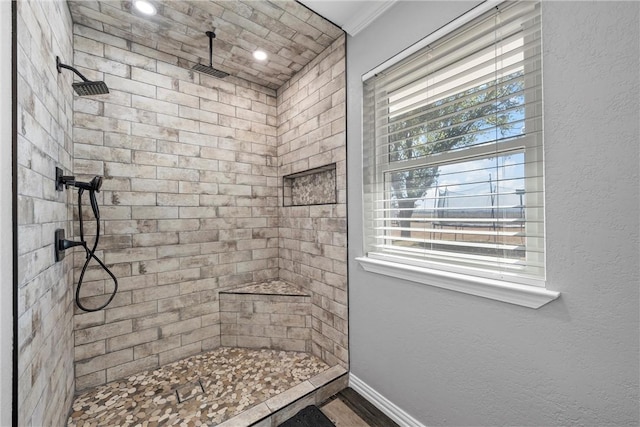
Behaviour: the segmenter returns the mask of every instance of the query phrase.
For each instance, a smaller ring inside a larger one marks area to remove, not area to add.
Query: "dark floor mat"
[[[291,418],[278,426],[279,427],[336,427],[317,406],[312,405],[304,408]]]

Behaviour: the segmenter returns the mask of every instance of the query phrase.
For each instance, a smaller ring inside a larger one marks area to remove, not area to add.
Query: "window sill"
[[[560,292],[551,291],[540,287],[525,285],[456,273],[441,271],[364,257],[355,258],[365,271],[398,278],[437,287],[500,301],[536,309],[560,297]]]

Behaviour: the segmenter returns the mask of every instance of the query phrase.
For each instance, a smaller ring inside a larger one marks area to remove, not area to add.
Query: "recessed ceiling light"
[[[267,53],[261,50],[257,50],[253,52],[253,55],[256,60],[258,60],[262,61],[267,59]]]
[[[134,4],[137,10],[146,15],[155,15],[157,11],[155,6],[149,2],[145,0],[134,0]]]

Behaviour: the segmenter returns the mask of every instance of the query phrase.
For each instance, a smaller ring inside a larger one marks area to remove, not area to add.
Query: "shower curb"
[[[218,425],[218,427],[237,427],[241,426],[260,427],[276,427],[294,415],[308,405],[319,405],[330,397],[348,387],[349,379],[349,373],[344,367],[337,365],[303,382],[284,392],[265,401]]]

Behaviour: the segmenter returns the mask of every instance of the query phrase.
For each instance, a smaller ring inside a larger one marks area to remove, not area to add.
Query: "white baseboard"
[[[349,375],[349,386],[352,388],[368,401],[379,409],[390,418],[401,426],[406,427],[426,427],[410,415],[383,396],[364,382],[351,373]]]

